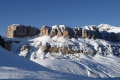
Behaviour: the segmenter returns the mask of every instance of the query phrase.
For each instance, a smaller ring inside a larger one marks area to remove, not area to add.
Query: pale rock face
[[[68,27],[64,25],[54,25],[56,26],[52,26],[52,30],[51,28],[47,26],[43,26],[41,29],[40,37],[41,36],[45,36],[46,34],[46,36],[50,35],[50,37],[53,37],[57,35],[58,37],[62,37],[63,36],[67,38],[69,38],[73,37],[74,33],[73,29]]]
[[[82,29],[82,38],[87,38],[92,39],[90,38],[94,39],[98,38],[96,39],[101,39],[102,37],[101,38],[102,35],[100,33],[98,28],[94,26],[84,26],[86,27]]]
[[[39,29],[34,27],[21,25],[19,24],[12,24],[14,25],[10,25],[7,30],[6,33],[6,37],[11,38],[21,38],[29,36],[34,36],[38,34],[40,32]]]
[[[46,36],[44,35],[48,36],[50,34],[50,30],[51,30],[48,26],[44,26],[41,28],[40,35],[41,36]]]
[[[68,27],[64,25],[55,25],[53,26],[52,27],[52,28],[47,26],[43,26],[41,29],[40,37],[41,36],[50,36],[52,39],[55,35],[56,36],[59,38],[60,37],[64,37],[69,39],[74,38],[82,38],[86,39],[84,38],[95,39],[102,39],[115,42],[118,41],[119,41],[119,39],[116,33],[110,33],[106,31],[103,32],[98,30],[102,27],[93,25],[89,26],[86,26],[82,28],[77,27],[73,28]]]
[[[60,31],[62,30],[58,30],[57,36],[60,37],[64,36],[62,35],[64,34]]]
[[[82,38],[88,38],[88,35],[85,29],[82,29]]]

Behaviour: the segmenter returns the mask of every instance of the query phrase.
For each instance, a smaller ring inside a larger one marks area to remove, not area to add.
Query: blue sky
[[[1,35],[5,35],[5,32],[8,26],[15,23],[18,23],[26,25],[31,25],[36,27],[41,28],[42,25],[46,25],[50,26],[58,24],[64,24],[71,27],[75,27],[79,26],[80,27],[88,25],[98,25],[102,23],[105,23],[116,26],[120,26],[120,0],[0,0],[0,33]]]

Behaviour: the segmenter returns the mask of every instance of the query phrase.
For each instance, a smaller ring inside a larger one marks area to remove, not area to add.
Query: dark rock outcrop
[[[92,39],[90,38],[97,39],[95,38],[100,39],[101,39],[101,35],[97,27],[92,27],[92,30],[90,30],[82,29],[82,38],[87,38]]]
[[[103,39],[113,42],[116,42],[120,41],[118,35],[117,34],[113,32],[109,33],[105,31],[103,31],[102,33],[101,31],[102,36],[102,40]]]
[[[73,28],[74,33],[74,37],[77,38],[81,38],[82,36],[82,28]]]
[[[12,41],[10,40],[5,41],[2,37],[1,35],[0,37],[0,45],[7,50],[11,51],[12,43]]]
[[[119,41],[119,37],[117,35],[117,33],[116,35],[113,31],[112,33],[110,33],[108,38],[110,42],[111,41],[114,42],[118,42]]]
[[[68,27],[67,26],[64,30],[63,28],[63,36],[67,38],[72,38],[74,36],[74,32],[72,28]]]
[[[4,49],[5,48],[7,50],[11,51],[12,45],[12,41],[8,40],[9,41],[5,41]]]
[[[49,50],[51,47],[52,46],[48,43],[46,43],[41,46],[41,50],[44,52],[49,52]]]
[[[29,26],[27,26],[27,36],[34,36],[40,33],[40,30],[37,28]]]
[[[52,29],[50,33],[50,37],[53,37],[57,35],[58,31],[57,29]]]
[[[40,31],[39,29],[34,27],[21,25],[19,24],[12,24],[14,25],[10,25],[7,30],[6,33],[6,37],[11,38],[21,38],[29,36],[33,36],[37,35]]]
[[[5,46],[5,42],[1,35],[0,36],[0,44],[3,48]]]

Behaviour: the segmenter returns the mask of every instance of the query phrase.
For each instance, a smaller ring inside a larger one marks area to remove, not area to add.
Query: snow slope
[[[65,59],[61,60],[60,59],[56,59],[48,60],[50,59],[42,60],[38,60],[34,61],[44,66],[49,68],[50,69],[56,70],[61,72],[70,73],[74,74],[79,75],[87,76],[97,78],[99,77],[103,78],[107,78],[112,77],[110,78],[120,77],[120,59],[114,56],[103,57],[99,55],[94,56],[93,58],[87,57],[86,56],[81,54],[80,57],[82,58],[79,60],[74,60],[68,59],[70,60]]]
[[[109,68],[104,67],[102,64],[97,63],[97,64],[92,61],[88,61],[83,59],[89,59],[84,56],[80,58],[82,59],[80,61],[70,60],[62,60],[58,59],[52,60],[48,59],[42,60],[39,61],[39,64],[37,64],[24,58],[24,60],[22,57],[18,57],[18,56],[11,52],[9,52],[4,49],[0,47],[0,79],[34,79],[51,80],[80,80],[78,79],[86,80],[90,79],[91,80],[95,79],[98,80],[113,80],[113,78],[102,78],[104,79],[98,78],[90,78],[92,77],[90,76],[95,77],[97,73],[94,69],[95,68],[100,68],[103,70],[98,71],[102,73],[103,73],[103,75],[114,77],[114,76],[112,76],[108,73],[106,71],[110,72],[112,75],[113,71],[108,71],[112,68],[114,68],[114,71],[116,74],[114,74],[115,75],[119,77],[120,74],[118,74],[119,72],[116,71],[120,71],[119,66],[119,64],[113,67],[113,66],[109,65],[112,63],[116,64],[120,61],[118,57],[116,61],[114,61],[114,58],[116,59],[116,57],[114,57],[112,59],[109,57],[110,58],[109,60],[113,60],[113,62],[112,62],[108,65],[105,63],[103,63],[107,65],[107,66],[111,66],[111,68],[107,67]],[[88,77],[84,75],[88,75],[90,77]],[[96,58],[94,59],[100,59],[98,58],[94,57]],[[116,78],[114,79],[118,79],[120,78]],[[100,73],[98,74],[99,76],[100,74]],[[114,63],[115,62],[117,63]],[[40,64],[42,65],[39,65]]]
[[[37,63],[47,68],[48,69],[55,71],[57,71],[61,73],[71,74],[72,76],[77,75],[81,76],[85,78],[87,77],[92,78],[90,77],[97,79],[101,78],[106,79],[115,78],[119,79],[120,75],[120,58],[115,56],[111,54],[104,56],[100,56],[102,55],[98,54],[92,57],[84,55],[85,54],[68,54],[64,55],[60,53],[52,53],[42,54],[42,52],[40,48],[38,48],[36,47],[40,44],[44,45],[47,42],[51,44],[51,46],[61,46],[68,45],[64,42],[68,42],[68,44],[76,44],[80,45],[81,49],[82,47],[89,50],[90,50],[89,47],[85,47],[88,46],[85,44],[89,44],[96,49],[97,49],[98,45],[100,44],[105,46],[110,44],[111,43],[101,40],[97,39],[99,40],[82,39],[77,39],[79,40],[72,38],[69,42],[69,40],[62,38],[64,37],[60,38],[62,42],[54,42],[53,39],[48,36],[44,36],[42,37],[38,37],[34,39],[31,39],[25,42],[25,41],[22,42],[17,45],[19,45],[23,44],[23,43],[30,46],[31,50],[30,53],[30,57],[28,59],[32,60],[32,61]],[[33,55],[37,58],[32,58],[33,56]],[[14,47],[16,46],[13,46],[14,50],[15,49]],[[73,48],[76,49],[78,48]],[[19,54],[18,52],[17,55]],[[67,41],[64,41],[65,40]],[[34,55],[35,54],[37,55]],[[43,57],[44,56],[44,59]]]
[[[1,47],[0,48],[0,79],[33,79],[48,80],[80,80],[78,79],[86,80],[90,79],[91,80],[95,79],[100,80],[102,79],[98,78],[93,78],[85,76],[83,76],[75,74],[71,74],[70,70],[69,73],[64,73],[64,71],[54,70],[52,70],[52,68],[56,68],[58,67],[59,69],[64,67],[64,68],[68,69],[67,68],[66,66],[61,67],[60,65],[65,65],[64,60],[54,60],[56,61],[48,60],[41,60],[40,64],[43,64],[41,65],[40,65],[26,59],[18,56],[11,52],[6,51],[6,50]],[[73,72],[75,68],[73,64],[75,63],[76,65],[76,63],[74,60],[73,62],[68,60],[69,63],[68,66],[72,66],[74,67]],[[112,78],[103,78],[102,80],[112,80]],[[60,63],[59,65],[57,64],[58,65],[55,64],[56,62]],[[49,65],[50,65],[50,67],[45,65],[45,64]],[[44,66],[41,66],[43,65],[44,63]],[[52,67],[51,69],[49,68]],[[120,78],[115,78],[118,79]],[[45,66],[47,67],[44,67]]]
[[[72,75],[74,77],[72,77],[71,78],[71,74],[68,74],[62,73],[52,70],[49,69],[35,63],[29,60],[25,59],[24,59],[21,57],[19,57],[11,52],[9,52],[5,50],[1,47],[0,48],[0,79],[36,79],[49,80],[64,79],[70,79],[72,80],[74,78],[78,78],[80,77],[76,75]]]

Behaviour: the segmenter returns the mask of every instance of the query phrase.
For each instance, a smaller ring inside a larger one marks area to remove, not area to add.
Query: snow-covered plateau
[[[100,80],[120,80],[120,41],[114,42],[108,41],[104,39],[99,39],[79,38],[67,38],[63,36],[59,37],[59,36],[50,37],[49,35],[45,35],[40,37],[37,35],[33,37],[17,38],[10,38],[4,37],[5,40],[10,40],[14,42],[12,42],[11,51],[9,51],[0,46],[0,79],[30,79],[51,80],[95,80],[93,79]],[[112,32],[117,33],[120,40],[120,28],[118,27],[111,26],[106,24],[102,24],[98,26],[100,32],[105,31],[109,33]],[[92,30],[93,28],[92,27],[94,26],[85,26],[84,29],[88,30]],[[61,24],[60,28],[64,28],[66,26],[62,25]],[[56,29],[58,28],[56,24],[53,28]],[[20,42],[15,42],[15,41],[19,41]]]

